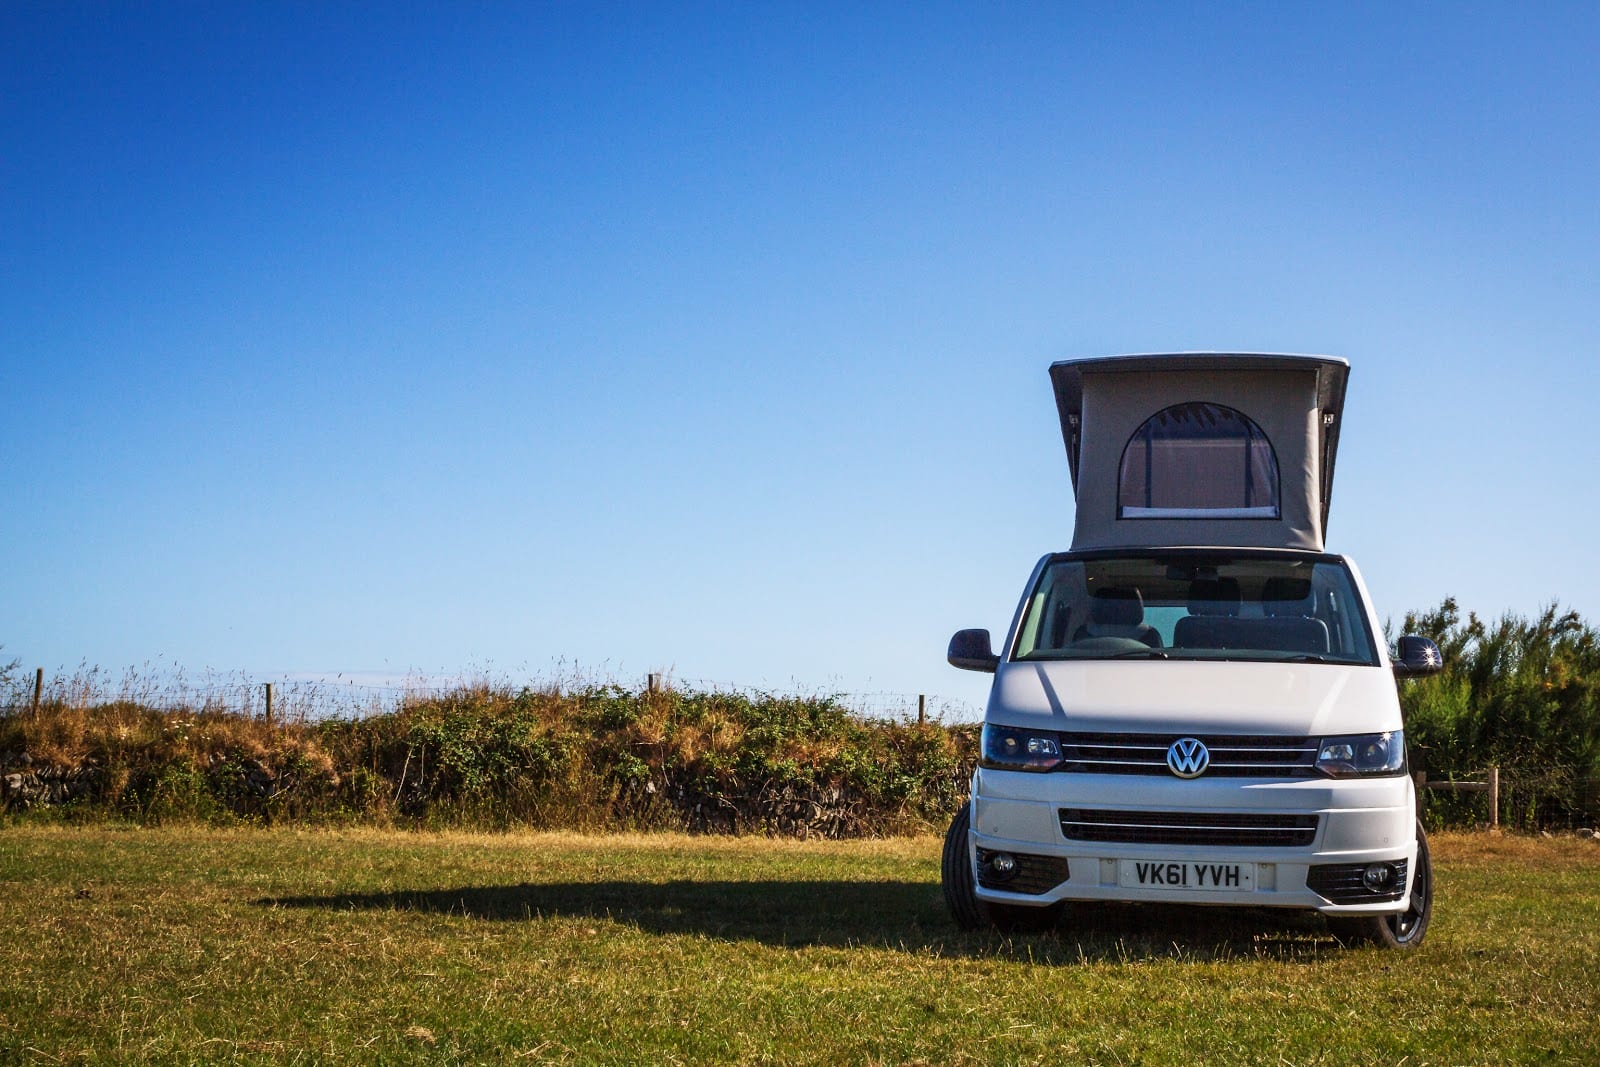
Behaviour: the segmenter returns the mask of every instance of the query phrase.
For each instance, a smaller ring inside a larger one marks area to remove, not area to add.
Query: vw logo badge
[[[1210,755],[1205,745],[1197,738],[1187,737],[1175,741],[1169,747],[1166,754],[1167,765],[1174,775],[1186,779],[1191,779],[1201,776],[1207,769],[1210,762]]]

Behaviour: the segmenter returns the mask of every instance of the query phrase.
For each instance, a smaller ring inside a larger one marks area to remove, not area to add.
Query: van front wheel
[[[975,897],[973,872],[968,839],[970,804],[963,804],[956,814],[946,834],[942,856],[942,887],[947,906],[956,924],[963,930],[974,930],[986,924],[986,916],[980,912],[980,903]]]
[[[961,929],[969,931],[992,927],[1004,931],[1044,930],[1054,923],[1059,909],[1052,907],[1035,907],[995,904],[978,899],[975,893],[973,865],[969,843],[970,801],[958,810],[946,834],[942,856],[942,887],[947,905],[953,919]]]
[[[1382,916],[1329,918],[1328,925],[1330,932],[1347,945],[1369,944],[1392,949],[1414,949],[1423,941],[1431,916],[1432,890],[1431,858],[1425,832],[1419,819],[1416,828],[1417,852],[1407,909],[1397,914]]]

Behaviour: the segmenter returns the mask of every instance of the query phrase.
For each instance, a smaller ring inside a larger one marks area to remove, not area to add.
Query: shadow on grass
[[[614,881],[586,883],[555,882],[445,889],[263,898],[254,903],[266,907],[394,911],[460,916],[489,921],[525,921],[549,917],[610,921],[659,935],[698,935],[731,941],[746,940],[779,947],[832,946],[873,946],[948,956],[1028,959],[1053,964],[1163,958],[1207,960],[1243,957],[1311,960],[1334,949],[1317,917],[1268,909],[1226,909],[1156,905],[1069,905],[1051,929],[1029,934],[963,933],[949,919],[939,889],[917,881]]]

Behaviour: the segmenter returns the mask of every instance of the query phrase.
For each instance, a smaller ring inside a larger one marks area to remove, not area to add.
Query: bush
[[[1415,762],[1433,778],[1466,778],[1494,765],[1502,769],[1502,817],[1522,827],[1572,826],[1596,819],[1596,784],[1600,779],[1600,635],[1575,613],[1551,604],[1532,620],[1508,613],[1491,625],[1470,612],[1463,621],[1453,598],[1429,613],[1406,615],[1403,632],[1426,635],[1438,643],[1445,658],[1444,670],[1435,676],[1402,684],[1401,699]],[[1429,795],[1428,800],[1437,817],[1453,821],[1470,817],[1476,798]]]
[[[436,698],[410,700],[387,714],[268,725],[248,717],[180,706],[161,708],[121,699],[75,707],[53,700],[35,718],[15,707],[0,718],[0,768],[5,772],[4,805],[11,812],[60,810],[62,804],[136,820],[359,822],[426,826],[651,829],[849,836],[941,829],[964,797],[976,750],[971,728],[861,719],[835,699],[672,691],[639,693],[608,684],[563,694],[473,685]]]

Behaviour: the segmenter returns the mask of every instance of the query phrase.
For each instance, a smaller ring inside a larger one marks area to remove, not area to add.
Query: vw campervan
[[[1426,638],[1402,637],[1393,660],[1354,563],[1323,548],[1349,363],[1325,356],[1174,354],[1072,360],[1050,368],[1077,505],[1071,549],[1039,560],[998,652],[986,630],[960,630],[948,646],[952,666],[994,673],[970,799],[949,828],[943,862],[944,894],[962,927],[1028,925],[1051,917],[1063,901],[1166,902],[1313,909],[1345,940],[1412,948],[1423,940],[1431,911],[1432,869],[1408,771],[1395,679],[1439,670],[1439,650]]]

